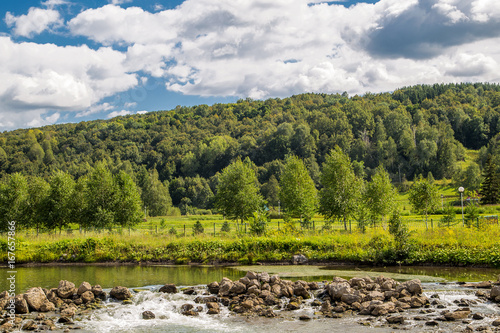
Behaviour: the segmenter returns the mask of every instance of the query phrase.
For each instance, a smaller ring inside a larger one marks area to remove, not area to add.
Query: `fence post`
[[[278,221],[278,232],[280,229],[280,221]]]
[[[216,223],[214,223],[214,230],[213,228],[214,232],[214,234],[213,232],[215,238],[216,230]]]
[[[184,238],[186,235],[186,226],[184,223]]]
[[[477,229],[479,230],[480,229],[479,218],[477,218]]]
[[[431,219],[431,229],[433,229],[433,219]]]
[[[158,226],[156,224],[156,235],[158,232]]]
[[[313,231],[315,231],[315,221],[313,221]]]
[[[428,230],[427,218],[425,221],[426,230]]]
[[[351,219],[350,221],[349,219],[349,232],[352,233]]]
[[[130,237],[130,226],[128,229],[128,234]]]
[[[247,223],[245,223],[245,235],[247,232]]]

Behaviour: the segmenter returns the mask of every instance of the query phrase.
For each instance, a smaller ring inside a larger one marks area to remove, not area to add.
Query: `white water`
[[[310,321],[299,321],[298,317],[303,314],[312,317],[317,310],[309,305],[312,300],[305,301],[299,310],[294,311],[276,310],[280,317],[276,318],[247,317],[233,314],[225,307],[221,305],[221,313],[217,315],[208,315],[206,305],[193,303],[197,295],[171,294],[165,294],[151,291],[157,290],[160,286],[149,286],[147,290],[134,294],[132,305],[124,305],[120,303],[107,302],[105,308],[94,311],[91,316],[77,324],[83,328],[83,332],[110,333],[135,332],[180,332],[184,333],[201,332],[303,332],[311,333],[322,332],[381,332],[394,332],[393,328],[389,327],[384,318],[375,318],[368,316],[347,316],[337,319],[319,317]],[[471,305],[472,312],[485,314],[486,318],[480,322],[471,322],[473,326],[489,324],[498,313],[500,309],[498,305],[479,301],[474,294],[474,290],[460,289],[455,285],[424,284],[426,297],[437,293],[441,302],[447,303],[447,310],[453,310],[459,307],[453,301],[465,299],[478,301],[477,305]],[[411,318],[419,313],[420,309],[416,309],[404,314],[408,319],[406,324],[401,327],[410,332],[453,332],[459,329],[463,329],[466,325],[460,322],[449,323],[440,321],[439,327],[429,327],[424,325],[425,321],[416,321]],[[181,306],[187,303],[204,307],[197,317],[189,317],[181,314]],[[151,311],[155,314],[156,318],[152,320],[145,320],[141,318],[144,311]],[[202,286],[197,286],[198,294],[202,294],[206,289]],[[361,326],[359,322],[370,320],[370,326]],[[440,309],[435,309],[435,313],[430,315],[439,316]]]

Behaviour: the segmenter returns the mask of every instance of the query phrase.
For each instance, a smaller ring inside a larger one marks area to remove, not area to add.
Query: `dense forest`
[[[143,202],[149,186],[165,187],[168,204],[180,207],[184,213],[194,209],[212,209],[214,204],[213,199],[220,172],[234,160],[248,158],[254,163],[263,195],[272,206],[277,199],[272,186],[280,179],[287,156],[294,155],[303,160],[311,177],[318,187],[321,167],[330,152],[338,146],[352,159],[357,175],[370,180],[378,166],[385,168],[395,183],[431,173],[435,179],[467,177],[466,170],[460,170],[457,163],[465,158],[466,149],[479,150],[479,158],[469,171],[477,178],[490,153],[496,166],[500,164],[500,86],[495,84],[441,84],[406,87],[393,92],[350,97],[346,94],[302,94],[282,99],[276,98],[264,100],[241,99],[235,103],[178,107],[174,110],[152,112],[103,120],[47,126],[34,129],[22,129],[0,133],[0,172],[2,176],[18,173],[28,177],[36,176],[49,181],[58,169],[70,175],[76,180],[91,174],[99,163],[107,166],[115,177],[129,175],[138,186]]]

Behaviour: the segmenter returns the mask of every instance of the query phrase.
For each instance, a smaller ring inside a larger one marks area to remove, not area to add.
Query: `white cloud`
[[[493,19],[500,19],[500,2],[496,0],[474,0],[471,4],[471,8],[472,18],[477,21],[482,22],[487,22]]]
[[[62,25],[63,21],[58,11],[51,9],[44,9],[31,7],[26,15],[15,16],[8,12],[6,13],[5,20],[7,26],[12,27],[15,35],[27,37],[31,38],[35,35],[39,34],[51,27],[56,27]]]
[[[133,1],[134,0],[108,0],[109,2],[110,3],[114,5],[118,5],[126,3],[129,3]]]
[[[0,114],[6,118],[10,117],[15,126],[22,127],[29,126],[30,121],[37,118],[31,114],[35,109],[40,116],[49,110],[74,111],[90,109],[103,98],[125,91],[137,85],[138,81],[135,74],[128,74],[123,64],[126,55],[108,48],[91,49],[86,46],[73,47],[73,46],[60,47],[52,44],[16,43],[7,37],[0,37],[0,91]],[[0,122],[5,123],[1,118]]]
[[[127,110],[123,110],[119,111],[114,111],[108,114],[107,118],[109,119],[112,118],[119,116],[123,116],[127,115],[132,114],[132,112]]]
[[[75,117],[79,118],[87,116],[93,114],[105,111],[109,111],[115,107],[109,103],[105,103],[93,105],[87,109],[83,111],[78,112],[75,116]]]

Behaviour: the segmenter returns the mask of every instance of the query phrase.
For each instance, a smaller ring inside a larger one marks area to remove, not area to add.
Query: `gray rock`
[[[386,318],[387,322],[391,324],[404,324],[405,318],[406,317],[399,315],[395,315],[397,316],[391,316]]]
[[[142,313],[142,318],[146,320],[153,319],[155,319],[155,314],[153,312],[149,311],[145,311],[143,312]]]
[[[26,314],[29,313],[29,309],[28,304],[24,298],[24,296],[23,294],[19,294],[15,296],[15,300],[14,305],[15,303],[15,309],[16,313],[22,314]]]
[[[78,295],[81,295],[86,292],[92,290],[92,285],[91,287],[90,283],[83,281],[85,282],[82,282],[77,291]]]
[[[221,281],[219,285],[219,293],[218,291],[219,296],[227,296],[233,284],[233,282],[229,279],[224,277]],[[248,273],[247,274],[248,276]]]
[[[348,282],[335,282],[328,285],[327,284],[327,289],[328,293],[332,299],[340,300],[342,296],[343,295],[347,293],[351,293],[351,288]]]
[[[207,287],[210,293],[213,294],[217,294],[219,291],[219,283],[216,281],[213,282],[207,285]]]
[[[229,291],[230,293],[241,294],[245,292],[246,290],[246,286],[242,283],[238,281],[237,281],[233,283]]]
[[[417,279],[416,279],[404,282],[396,287],[396,291],[402,293],[403,289],[408,291],[411,295],[418,295],[422,294],[422,288],[421,281]]]
[[[25,294],[24,293],[24,298],[31,309],[35,311],[40,311],[40,309],[43,303],[48,300],[45,294],[42,289],[43,288],[38,287],[34,287],[27,290]]]
[[[89,290],[88,290],[81,294],[81,298],[83,302],[84,303],[88,303],[94,301],[95,298],[93,292]]]
[[[61,280],[57,289],[57,293],[59,297],[63,299],[67,299],[71,297],[74,295],[76,291],[74,283],[65,280]]]
[[[177,287],[176,288],[175,284],[166,284],[160,288],[159,291],[159,292],[173,294],[178,292]]]
[[[292,264],[295,265],[302,265],[307,263],[308,262],[308,258],[305,256],[301,254],[297,254],[292,257]]]
[[[132,297],[132,295],[129,289],[125,287],[119,286],[115,286],[110,292],[110,296],[118,300],[126,300]]]

